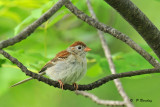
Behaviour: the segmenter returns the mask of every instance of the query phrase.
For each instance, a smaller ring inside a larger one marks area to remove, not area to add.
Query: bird
[[[76,91],[78,89],[78,85],[75,83],[83,78],[86,73],[87,69],[87,65],[86,54],[88,52],[91,50],[90,48],[86,46],[86,44],[80,41],[76,41],[67,48],[67,49],[60,52],[51,60],[46,64],[44,66],[39,72],[38,74],[40,75],[44,75],[45,74],[51,79],[55,81],[58,81],[60,85],[60,88],[63,89],[64,84],[71,84],[75,87]],[[23,80],[11,86],[12,87],[16,86],[32,79],[33,79],[31,76],[30,78]]]

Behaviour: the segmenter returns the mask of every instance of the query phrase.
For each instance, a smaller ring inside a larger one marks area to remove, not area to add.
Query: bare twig
[[[145,40],[153,50],[160,59],[160,32],[157,28],[147,17],[135,4],[133,4],[131,0],[103,0],[105,1],[110,5],[121,14],[124,18],[125,19],[131,24],[129,25],[132,25],[137,31]]]
[[[35,29],[47,20],[54,14],[64,5],[79,18],[83,20],[89,24],[90,25],[98,29],[99,36],[101,40],[102,45],[105,52],[106,57],[108,60],[112,75],[107,76],[87,85],[79,85],[78,90],[91,90],[100,86],[112,80],[114,80],[115,83],[120,93],[124,100],[125,101],[112,101],[104,100],[100,99],[94,95],[83,91],[76,91],[76,93],[88,97],[98,104],[109,105],[115,106],[118,105],[126,105],[129,107],[133,107],[133,106],[130,102],[128,97],[124,91],[120,81],[118,78],[128,77],[133,76],[146,74],[155,73],[160,73],[160,69],[148,69],[136,71],[132,71],[123,73],[117,74],[113,63],[111,55],[105,40],[102,32],[101,31],[108,33],[121,40],[127,44],[132,48],[135,50],[142,56],[151,64],[155,67],[159,68],[160,66],[160,65],[157,60],[156,60],[149,54],[139,46],[132,40],[126,35],[113,28],[100,23],[96,20],[96,17],[90,4],[88,0],[89,7],[92,15],[95,19],[91,18],[79,10],[68,0],[59,0],[52,8],[45,13],[37,20],[27,27],[17,35],[14,37],[4,41],[0,42],[0,53],[5,57],[18,66],[26,75],[30,76],[32,77],[28,79],[36,79],[45,83],[52,86],[60,88],[60,86],[58,82],[44,77],[38,74],[34,73],[30,71],[20,62],[15,58],[10,55],[6,52],[2,50],[2,49],[12,45],[25,39],[32,33],[36,30]],[[72,91],[75,90],[74,86],[66,84],[65,84],[63,88],[63,89]],[[66,1],[67,2],[69,3],[65,5]],[[158,50],[159,47],[155,48]]]
[[[112,60],[112,56],[111,55],[110,50],[104,37],[104,35],[102,31],[98,30],[97,29],[99,37],[101,41],[102,46],[107,60],[108,60],[109,66],[112,74],[116,74],[116,71],[115,66]],[[114,82],[120,94],[124,100],[123,104],[125,101],[125,105],[127,105],[127,107],[133,107],[132,103],[131,103],[129,98],[125,92],[121,83],[119,79],[114,79]],[[91,5],[90,0],[87,0],[87,2],[88,8],[90,12],[92,17],[98,21],[98,19],[97,19],[95,14]]]
[[[78,9],[68,0],[65,0],[68,2],[65,5],[70,11],[80,19],[86,22],[90,25],[106,33],[108,33],[112,35],[116,38],[119,39],[128,45],[136,51],[142,56],[153,66],[159,68],[160,66],[159,62],[153,57],[142,48],[137,44],[130,38],[126,35],[115,29],[102,23],[101,23],[94,19],[90,17],[83,12]]]
[[[1,42],[0,43],[0,49],[5,48],[9,46],[14,45],[16,43],[21,41],[25,39],[29,36],[34,32],[36,28],[46,21],[54,14],[65,4],[66,0],[59,0],[54,6],[45,13],[38,19],[23,30],[17,35],[12,38],[8,39],[9,40],[5,40]]]
[[[100,99],[96,96],[87,92],[83,91],[76,91],[74,92],[78,95],[82,95],[89,98],[98,104],[109,106],[121,106],[125,105],[125,102],[121,101],[116,101],[104,100]]]
[[[96,81],[87,85],[80,85],[78,86],[78,90],[91,90],[100,86],[112,80],[119,78],[128,77],[140,75],[154,73],[160,73],[160,69],[156,69],[157,68],[153,69],[148,69],[136,71],[124,72],[125,73],[114,74],[107,76]],[[33,78],[43,82],[49,85],[60,88],[59,83],[56,81],[54,81],[45,77],[39,75],[30,71],[20,62],[15,58],[13,57],[3,50],[0,49],[0,54],[1,54],[8,59],[13,63],[17,65],[26,75],[33,77]],[[72,85],[65,84],[63,88],[65,90],[71,90],[71,91],[75,90],[74,86]]]

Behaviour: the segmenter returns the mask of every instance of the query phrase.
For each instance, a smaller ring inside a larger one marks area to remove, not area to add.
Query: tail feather
[[[34,78],[31,77],[29,78],[28,78],[17,83],[9,87],[11,88],[21,84],[30,80]],[[39,75],[44,75],[45,73],[46,72],[43,72],[39,73]]]
[[[9,88],[14,87],[18,85],[28,81],[34,78],[31,77],[29,78],[28,78],[17,83],[11,86],[11,87]]]

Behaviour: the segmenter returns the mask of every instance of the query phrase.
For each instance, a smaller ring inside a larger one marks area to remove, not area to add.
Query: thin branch
[[[2,49],[15,44],[16,43],[21,41],[25,39],[33,33],[37,27],[38,27],[43,23],[46,21],[54,14],[65,4],[66,0],[59,0],[53,7],[46,12],[38,19],[31,24],[23,30],[17,35],[12,38],[8,39],[9,40],[5,40],[1,42],[0,43],[0,49]]]
[[[124,19],[126,19],[135,29],[145,40],[153,50],[160,59],[160,32],[157,28],[147,17],[135,4],[133,4],[131,0],[103,0],[106,2],[110,5],[122,15]]]
[[[128,45],[133,49],[136,51],[142,56],[153,66],[158,68],[159,66],[160,68],[160,65],[158,61],[148,53],[142,48],[137,44],[130,38],[126,35],[115,29],[102,23],[101,23],[94,19],[90,17],[83,12],[78,9],[68,0],[65,0],[68,2],[65,4],[66,8],[67,8],[75,15],[80,19],[84,21],[90,25],[106,33],[108,33],[115,37],[116,38],[122,41]]]
[[[80,85],[78,86],[78,90],[91,90],[100,86],[112,80],[119,78],[128,77],[140,75],[147,74],[156,73],[160,73],[160,69],[154,68],[156,69],[149,69],[134,71],[126,72],[117,74],[113,74],[100,79],[94,82],[87,85]],[[60,88],[59,83],[56,81],[54,81],[45,77],[39,75],[30,71],[20,62],[15,58],[13,57],[3,50],[0,49],[0,54],[1,54],[8,59],[13,63],[17,65],[26,75],[33,77],[33,78],[43,82],[49,85]],[[63,88],[65,90],[71,90],[71,91],[75,90],[74,86],[72,85],[65,84]]]
[[[109,106],[124,106],[125,104],[125,102],[121,101],[116,101],[104,100],[100,99],[96,96],[87,92],[83,91],[76,91],[74,92],[78,95],[82,95],[89,98],[93,101],[97,103],[98,104]]]
[[[102,31],[98,30],[97,29],[98,35],[99,37],[104,51],[106,58],[108,61],[110,69],[112,74],[116,74],[116,71],[115,66],[113,62],[110,50],[104,37],[104,35]],[[114,79],[114,82],[118,90],[118,91],[122,97],[124,101],[126,106],[129,107],[133,107],[133,105],[130,100],[126,93],[125,92],[121,83],[119,79]],[[91,5],[90,0],[87,0],[87,5],[92,17],[98,21],[98,19],[97,19],[95,14]]]

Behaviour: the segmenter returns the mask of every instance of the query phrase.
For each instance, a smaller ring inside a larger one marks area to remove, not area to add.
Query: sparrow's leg
[[[58,80],[58,81],[60,85],[60,87],[63,91],[63,85],[64,85],[62,81],[60,80]]]
[[[73,85],[76,91],[77,89],[78,91],[78,84],[74,83],[73,84]]]

